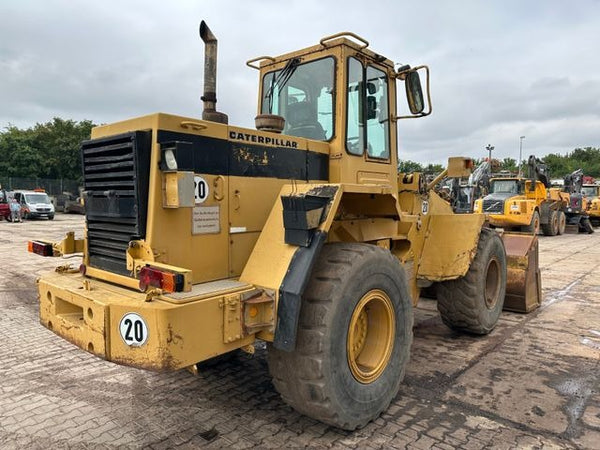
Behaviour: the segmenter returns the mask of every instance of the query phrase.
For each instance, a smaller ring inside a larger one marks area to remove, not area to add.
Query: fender
[[[391,187],[383,186],[324,184],[305,184],[301,185],[287,185],[283,187],[241,275],[239,280],[263,288],[270,289],[276,292],[277,317],[273,335],[262,335],[263,339],[273,341],[275,347],[285,351],[293,351],[295,347],[297,328],[301,305],[301,299],[320,251],[329,236],[330,229],[344,193],[392,195]],[[326,200],[316,207],[322,207],[322,211],[314,215],[309,214],[311,206],[301,205],[303,197],[311,197],[311,202],[316,196]]]

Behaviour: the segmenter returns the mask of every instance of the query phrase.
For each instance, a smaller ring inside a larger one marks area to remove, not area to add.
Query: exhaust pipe
[[[217,40],[206,23],[202,21],[199,28],[199,33],[201,38],[205,44],[204,82],[204,90],[202,98],[203,106],[202,119],[204,120],[226,124],[228,123],[228,117],[226,114],[216,111],[216,83],[217,61]]]

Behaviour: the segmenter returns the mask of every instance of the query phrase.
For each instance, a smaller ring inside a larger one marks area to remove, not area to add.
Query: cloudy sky
[[[104,0],[95,2],[79,0],[0,0],[0,126],[28,127],[55,117],[104,123],[159,111],[199,118],[201,111],[203,45],[197,34],[200,20],[205,19],[219,40],[218,109],[228,114],[231,124],[253,127],[257,97],[257,72],[245,66],[245,61],[258,55],[276,55],[317,43],[321,37],[341,31],[352,31],[368,39],[373,50],[399,63],[430,65],[434,114],[424,119],[400,121],[400,158],[424,162],[443,162],[448,155],[484,156],[487,143],[495,146],[494,156],[519,158],[519,136],[523,136],[523,155],[566,151],[585,146],[600,147],[600,0],[585,0],[419,1],[293,0],[283,1],[177,0]]]

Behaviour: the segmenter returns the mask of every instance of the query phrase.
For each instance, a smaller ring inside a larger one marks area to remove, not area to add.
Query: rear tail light
[[[183,290],[184,282],[184,278],[183,274],[169,272],[160,270],[149,266],[144,266],[139,273],[139,287],[141,291],[146,291],[150,286],[159,288],[167,292],[180,292]]]
[[[51,243],[47,243],[36,241],[28,241],[28,251],[42,256],[53,256],[53,247]]]

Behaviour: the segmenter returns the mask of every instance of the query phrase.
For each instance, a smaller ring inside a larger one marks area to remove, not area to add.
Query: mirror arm
[[[432,110],[432,105],[431,101],[429,75],[429,67],[425,65],[421,65],[411,69],[410,66],[404,66],[399,69],[401,69],[404,67],[409,67],[409,69],[401,71],[393,75],[396,78],[400,78],[404,76],[407,72],[412,71],[416,71],[420,69],[424,68],[426,72],[426,89],[428,110],[424,112],[415,115],[397,116],[389,118],[393,122],[403,119],[408,119],[424,117],[431,114]]]

